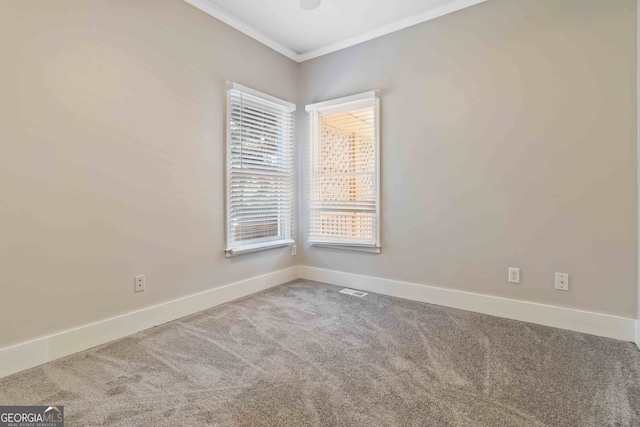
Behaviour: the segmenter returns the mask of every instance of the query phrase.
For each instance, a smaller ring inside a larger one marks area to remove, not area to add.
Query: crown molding
[[[294,61],[300,62],[299,57],[300,55],[256,30],[248,24],[234,16],[217,7],[206,0],[183,0],[187,3],[223,22],[241,32]]]
[[[344,49],[409,27],[434,19],[483,2],[488,0],[457,0],[448,4],[417,15],[412,16],[351,38],[335,43],[307,52],[297,55],[297,61],[302,62]]]
[[[186,2],[256,40],[287,57],[299,63],[347,48],[436,18],[483,2],[488,0],[456,0],[447,4],[420,14],[412,16],[351,38],[302,53],[297,53],[256,30],[247,23],[215,6],[206,0],[183,0]]]

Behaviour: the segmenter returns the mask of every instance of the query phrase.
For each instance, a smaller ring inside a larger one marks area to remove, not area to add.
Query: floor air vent
[[[340,293],[342,293],[350,295],[359,297],[363,297],[367,295],[367,293],[365,292],[349,289],[346,288],[340,291]]]

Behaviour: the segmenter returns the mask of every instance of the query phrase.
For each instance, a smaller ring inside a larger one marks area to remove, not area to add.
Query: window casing
[[[305,108],[310,114],[310,169],[308,210],[309,214],[308,241],[311,245],[380,253],[380,174],[379,99],[375,90],[366,93],[310,105]]]
[[[293,236],[294,218],[294,173],[293,120],[295,105],[234,83],[229,83],[227,93],[226,195],[226,256],[231,256],[294,244]]]

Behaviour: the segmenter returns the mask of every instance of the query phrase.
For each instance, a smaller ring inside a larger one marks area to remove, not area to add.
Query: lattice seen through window
[[[309,229],[309,243],[313,245],[337,246],[375,252],[379,252],[379,205],[378,148],[379,144],[378,131],[378,100],[374,91],[354,97],[307,106],[307,110],[311,113],[311,167],[309,212],[310,216]]]

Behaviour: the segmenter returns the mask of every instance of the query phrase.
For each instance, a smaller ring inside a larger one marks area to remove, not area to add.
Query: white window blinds
[[[310,116],[310,174],[308,242],[312,245],[325,246],[379,253],[380,249],[379,154],[379,99],[374,91],[366,93],[306,106]]]
[[[230,256],[275,247],[293,244],[292,235],[294,206],[293,155],[293,115],[295,105],[230,82],[227,94],[227,207],[227,231],[226,254]]]

